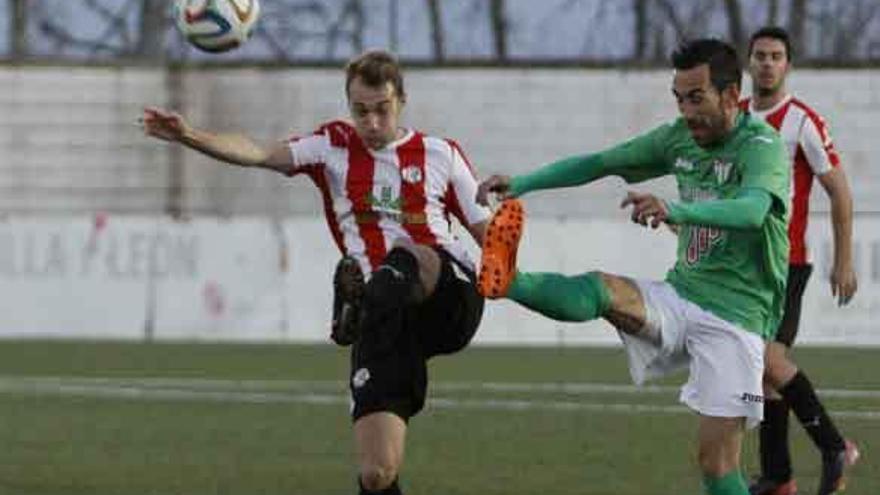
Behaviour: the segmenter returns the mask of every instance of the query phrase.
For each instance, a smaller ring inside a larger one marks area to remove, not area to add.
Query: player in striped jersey
[[[372,51],[355,58],[347,64],[345,88],[352,121],[333,121],[320,126],[316,132],[266,148],[241,135],[220,135],[193,128],[179,115],[152,107],[144,111],[143,122],[147,135],[182,144],[232,165],[270,169],[289,176],[306,174],[321,191],[327,224],[343,256],[334,274],[334,303],[333,340],[342,345],[352,344],[350,383],[354,435],[359,466],[358,482],[361,495],[374,494],[392,495],[402,493],[397,480],[403,457],[407,423],[424,405],[427,386],[426,360],[433,356],[457,352],[469,343],[481,319],[484,301],[475,288],[474,263],[449,229],[454,216],[480,244],[490,211],[475,202],[477,183],[472,169],[457,143],[399,126],[400,113],[406,101],[402,73],[396,59],[388,52]]]
[[[857,460],[858,452],[854,444],[842,437],[825,410],[808,378],[791,360],[787,353],[797,334],[803,293],[812,270],[805,240],[811,188],[815,177],[830,199],[834,246],[834,261],[830,276],[831,292],[841,306],[847,304],[856,292],[857,282],[852,263],[852,203],[849,185],[823,118],[811,108],[786,90],[786,78],[791,66],[791,46],[787,32],[777,26],[758,29],[751,37],[749,49],[749,71],[752,77],[753,96],[740,102],[742,109],[764,119],[780,132],[793,166],[792,218],[789,227],[790,255],[785,312],[774,341],[768,344],[766,353],[764,418],[760,430],[761,477],[750,487],[754,495],[790,495],[796,492],[788,445],[788,416],[791,409],[822,454],[823,469],[818,494],[823,495],[833,493],[842,487],[844,466]]]

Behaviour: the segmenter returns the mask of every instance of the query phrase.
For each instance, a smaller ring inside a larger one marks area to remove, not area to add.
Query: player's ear
[[[726,104],[737,106],[740,99],[740,93],[741,93],[739,85],[735,84],[730,84],[722,91],[721,95]]]

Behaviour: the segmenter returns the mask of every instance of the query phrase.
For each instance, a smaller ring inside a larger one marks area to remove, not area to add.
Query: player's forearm
[[[469,232],[474,240],[478,245],[482,245],[484,241],[486,228],[488,224],[488,220],[486,220],[473,224],[467,225],[466,228]]]
[[[260,166],[266,163],[269,157],[269,152],[249,138],[238,134],[217,134],[196,129],[188,129],[179,141],[183,144],[216,159],[230,164],[248,167],[253,166]]]
[[[528,192],[545,189],[550,189],[570,187],[586,184],[605,175],[600,158],[596,155],[578,155],[562,159],[544,166],[531,173],[513,177],[511,181],[511,191],[514,196],[520,196]]]
[[[839,192],[830,196],[832,228],[834,243],[834,263],[836,267],[850,266],[852,262],[852,222],[853,214],[852,209],[853,205],[851,196],[848,190]]]
[[[756,229],[762,226],[772,204],[772,198],[768,192],[761,190],[750,190],[735,198],[691,203],[683,203],[671,202],[667,203],[668,211],[668,222],[674,224],[683,224],[735,229]]]

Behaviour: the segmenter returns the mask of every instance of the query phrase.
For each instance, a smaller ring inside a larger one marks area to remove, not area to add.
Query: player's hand
[[[851,264],[846,266],[840,266],[836,263],[831,272],[830,281],[832,295],[837,301],[839,306],[847,305],[851,301],[857,290],[857,278]]]
[[[157,108],[149,107],[144,109],[142,117],[139,121],[146,135],[167,141],[176,142],[181,140],[188,129],[188,125],[182,116],[174,112],[167,111]]]
[[[510,176],[502,175],[493,175],[480,183],[476,195],[476,201],[483,206],[489,206],[490,195],[494,194],[500,201],[512,197],[510,190],[510,184],[511,180]]]
[[[669,212],[665,202],[652,194],[629,191],[621,203],[620,207],[624,208],[632,206],[631,219],[634,222],[647,227],[648,226],[655,229],[667,220]]]

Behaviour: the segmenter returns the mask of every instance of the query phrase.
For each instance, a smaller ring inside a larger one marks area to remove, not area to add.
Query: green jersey
[[[782,314],[788,265],[788,235],[790,169],[785,150],[777,132],[760,119],[740,114],[731,133],[718,145],[706,149],[697,145],[682,118],[598,154],[604,175],[620,175],[629,182],[670,174],[675,174],[681,202],[685,204],[715,200],[732,199],[753,189],[768,192],[772,199],[769,211],[759,228],[725,228],[709,225],[681,225],[678,234],[677,261],[665,278],[682,297],[726,320],[769,339],[774,335]]]

